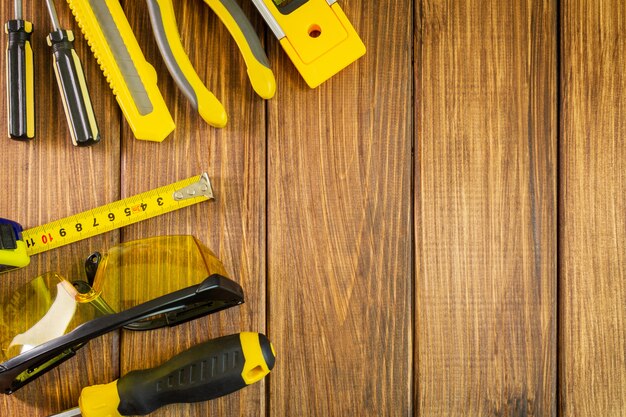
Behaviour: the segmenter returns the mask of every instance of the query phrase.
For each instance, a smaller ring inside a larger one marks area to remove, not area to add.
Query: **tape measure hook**
[[[202,173],[198,181],[183,188],[174,191],[173,196],[174,200],[179,201],[200,196],[203,196],[213,200],[214,197],[213,192],[209,177],[206,172]]]

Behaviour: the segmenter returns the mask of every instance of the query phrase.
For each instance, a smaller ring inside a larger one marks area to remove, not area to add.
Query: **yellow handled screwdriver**
[[[46,0],[48,9],[53,26],[53,31],[47,37],[48,45],[52,48],[54,69],[70,131],[72,141],[75,146],[90,146],[100,141],[100,135],[81,63],[73,45],[74,37],[72,30],[61,30],[53,0]]]
[[[119,379],[108,384],[91,386],[83,389],[79,399],[80,406],[49,417],[118,417],[132,415],[145,415],[167,404],[182,403],[191,403],[211,400],[232,393],[261,380],[273,369],[275,362],[275,350],[264,334],[250,332],[241,333],[217,338],[193,347],[175,356],[163,364],[155,368],[131,372]]]
[[[5,25],[5,31],[8,36],[8,43],[6,53],[6,67],[8,130],[9,138],[22,141],[34,138],[35,134],[34,85],[33,62],[33,53],[31,45],[31,37],[33,29],[32,23],[23,19],[22,14],[22,0],[15,0],[15,19],[9,20]]]

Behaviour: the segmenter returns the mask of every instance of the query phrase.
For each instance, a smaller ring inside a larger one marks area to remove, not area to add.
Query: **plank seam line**
[[[555,329],[556,343],[554,344],[555,372],[555,390],[554,394],[555,404],[553,411],[556,416],[562,416],[560,384],[561,362],[561,328],[560,323],[562,310],[561,305],[561,235],[560,231],[561,213],[561,156],[562,134],[562,90],[563,68],[563,50],[562,46],[563,38],[562,33],[563,27],[562,20],[563,16],[562,12],[563,0],[556,0],[556,70],[556,143],[555,184],[556,204],[555,245],[556,266],[555,277],[555,295],[556,299],[555,316]]]
[[[264,326],[267,337],[272,340],[269,327],[270,323],[269,317],[270,303],[270,298],[269,293],[270,289],[269,274],[269,217],[270,213],[269,198],[269,135],[269,100],[264,100],[265,138],[265,171],[264,175],[265,179],[264,189],[265,197],[265,212],[264,239],[265,275],[264,279],[265,289],[265,305]],[[271,390],[270,391],[271,378],[265,378],[265,417],[271,416],[271,406],[270,402]],[[267,25],[263,25],[263,45],[267,51],[269,44],[269,37]]]
[[[422,28],[423,10],[423,1],[416,0],[412,2],[411,43],[411,74],[413,74],[411,88],[411,161],[410,184],[411,193],[410,206],[410,223],[411,245],[410,252],[411,256],[410,303],[410,309],[411,313],[410,322],[411,329],[409,346],[411,350],[409,353],[411,360],[410,372],[409,413],[415,417],[418,413],[417,407],[419,396],[419,370],[419,354],[418,321],[416,304],[417,300],[417,245],[415,205],[416,195],[416,166],[418,159],[416,153],[419,136],[417,132],[418,122],[416,102],[418,94],[418,86],[421,82],[421,70],[420,66],[423,34]],[[417,9],[419,5],[419,14]]]

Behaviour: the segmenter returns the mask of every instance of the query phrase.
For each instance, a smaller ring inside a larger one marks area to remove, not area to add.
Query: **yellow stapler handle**
[[[172,1],[168,0],[146,0],[154,33],[159,49],[169,71],[179,88],[206,122],[212,126],[221,128],[227,124],[227,114],[222,104],[206,87],[200,79],[183,47],[177,26]]]

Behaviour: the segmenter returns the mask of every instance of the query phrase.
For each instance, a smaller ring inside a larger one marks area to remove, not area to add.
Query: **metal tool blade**
[[[100,0],[89,0],[91,8],[99,23],[103,34],[113,54],[139,113],[143,115],[151,113],[154,107],[142,82],[137,69],[128,49],[126,47],[123,38],[111,13],[107,6],[107,2]]]
[[[186,199],[200,196],[204,196],[210,199],[214,198],[212,187],[207,173],[206,172],[201,175],[199,181],[181,189],[174,191],[173,196],[174,200],[179,201]]]
[[[50,417],[70,417],[81,416],[81,412],[79,408],[80,407],[77,407],[64,411],[60,413],[49,416]]]

